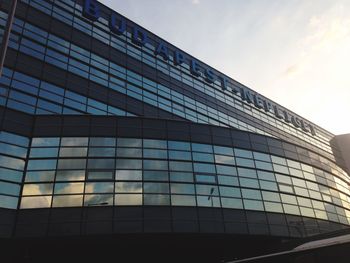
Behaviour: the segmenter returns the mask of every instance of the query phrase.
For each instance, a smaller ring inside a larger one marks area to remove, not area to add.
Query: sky
[[[350,0],[189,0],[99,0],[101,2],[186,52],[241,83],[314,123],[337,135],[350,133]]]

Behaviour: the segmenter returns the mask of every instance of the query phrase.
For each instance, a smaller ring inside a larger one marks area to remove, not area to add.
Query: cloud
[[[200,4],[200,0],[192,0],[192,4],[196,5]]]

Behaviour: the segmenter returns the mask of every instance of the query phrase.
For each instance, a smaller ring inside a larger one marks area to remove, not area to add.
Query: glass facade
[[[329,143],[334,135],[315,125],[316,134],[303,130],[244,100],[232,90],[243,85],[228,78],[227,89],[223,90],[219,80],[210,83],[193,75],[188,64],[175,65],[173,59],[165,60],[155,53],[155,46],[161,40],[150,32],[148,42],[141,46],[133,43],[132,22],[128,21],[126,33],[120,34],[111,33],[108,18],[112,11],[104,7],[98,20],[93,22],[82,15],[82,1],[60,0],[21,0],[13,24],[4,68],[0,81],[0,209],[8,211],[25,212],[94,207],[117,208],[189,208],[222,211],[244,211],[303,218],[340,225],[350,225],[350,177],[338,160],[339,150]],[[8,11],[5,3],[0,9],[0,38],[4,32]],[[170,51],[177,49],[169,44]],[[273,225],[268,231],[273,232]]]

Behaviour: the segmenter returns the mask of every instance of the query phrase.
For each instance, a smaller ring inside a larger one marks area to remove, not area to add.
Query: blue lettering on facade
[[[274,114],[277,118],[282,119],[288,123],[292,123],[297,128],[301,128],[304,132],[309,132],[313,135],[316,135],[314,127],[310,124],[305,122],[300,118],[283,109],[279,106],[258,94],[244,87],[239,88],[232,84],[230,85],[232,93],[240,96],[242,100],[254,105],[257,109],[264,109],[266,112]],[[190,67],[190,73],[197,77],[203,77],[206,82],[213,83],[217,80],[221,82],[221,88],[223,91],[228,90],[229,81],[223,74],[216,74],[214,70],[200,63],[196,60],[188,57],[182,52],[176,49],[172,52],[174,65],[188,64]],[[126,33],[127,27],[127,22],[125,18],[114,13],[111,13],[109,25],[111,32],[120,35]],[[91,20],[96,21],[100,16],[99,3],[95,0],[85,0],[83,8],[83,16]],[[132,42],[139,46],[144,46],[148,41],[148,36],[146,31],[137,26],[132,26]],[[154,55],[162,57],[164,60],[169,61],[170,51],[166,43],[161,40],[155,48]]]

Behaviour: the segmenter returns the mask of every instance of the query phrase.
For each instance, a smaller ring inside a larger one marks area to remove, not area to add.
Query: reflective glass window
[[[241,189],[243,198],[253,199],[257,199],[261,200],[261,192],[259,190],[245,189],[243,188]]]
[[[56,183],[54,189],[54,193],[57,194],[80,193],[82,193],[84,188],[84,183]]]
[[[147,193],[169,193],[169,184],[167,183],[146,183],[145,181],[144,186],[144,192]]]
[[[233,149],[229,147],[218,146],[214,146],[214,150],[215,154],[227,155],[232,156],[233,156]]]
[[[57,171],[56,177],[56,181],[81,181],[85,179],[85,170],[66,170],[64,171]]]
[[[53,188],[53,184],[51,183],[43,183],[41,184],[26,184],[23,186],[23,190],[22,194],[25,195],[48,195],[52,194]]]
[[[232,156],[220,155],[216,154],[215,157],[215,162],[217,163],[231,165],[235,165],[235,161],[233,157]]]
[[[172,195],[173,194],[195,194],[194,184],[186,184],[172,183],[170,186]]]
[[[264,209],[263,202],[261,201],[252,200],[248,200],[244,199],[243,201],[244,205],[244,208],[248,210],[256,210],[263,211]]]
[[[119,206],[128,205],[142,205],[142,194],[116,194],[115,197],[115,205],[121,205]]]
[[[172,171],[192,171],[192,163],[190,162],[171,161],[169,161],[169,169]]]
[[[26,197],[22,197],[21,202],[20,208],[22,209],[31,208],[47,208],[51,206],[51,204],[52,196],[30,196]]]
[[[168,181],[169,179],[168,172],[166,171],[144,171],[143,174],[144,180],[153,181]]]
[[[91,169],[113,169],[115,166],[115,159],[99,159],[95,158],[97,159],[88,159],[88,168]]]
[[[143,166],[145,170],[168,170],[168,163],[167,161],[149,160],[144,160],[143,162]]]
[[[235,148],[234,151],[236,157],[250,158],[251,160],[253,157],[253,155],[251,151],[239,149]]]
[[[214,162],[214,158],[212,154],[202,153],[198,153],[194,152],[192,153],[193,159],[194,161],[207,162]]]
[[[84,195],[65,195],[61,196],[54,196],[52,206],[55,207],[69,207],[82,206],[83,196]]]
[[[114,171],[89,171],[88,174],[88,179],[90,180],[94,180],[109,179],[113,179]]]
[[[85,169],[86,163],[86,159],[59,159],[58,162],[58,169]],[[57,160],[53,160],[51,161],[55,161]]]
[[[0,168],[0,179],[10,181],[17,182],[21,182],[22,180],[23,173],[22,171],[18,171],[12,170],[5,168]]]
[[[60,157],[85,157],[87,154],[87,148],[85,147],[65,147],[60,149],[60,154],[59,152]]]
[[[168,148],[174,150],[190,151],[191,150],[190,143],[185,142],[173,141],[168,141]]]
[[[85,184],[85,193],[109,193],[114,191],[114,184],[111,182],[90,182]]]
[[[142,141],[141,139],[129,138],[118,138],[117,141],[117,147],[142,147]]]
[[[257,171],[252,169],[238,168],[238,175],[241,177],[256,178],[257,178],[256,172]]]
[[[143,142],[144,149],[145,148],[149,148],[166,149],[167,147],[167,141],[161,140],[144,139]]]
[[[142,193],[142,183],[138,182],[116,182],[115,185],[115,192],[118,193]]]
[[[171,198],[171,204],[174,206],[196,206],[196,201],[195,196],[187,195],[172,195]]]
[[[202,163],[193,163],[194,167],[194,171],[196,172],[203,173],[215,173],[215,165]]]
[[[193,182],[193,173],[181,172],[170,172],[170,181],[185,182]]]
[[[216,165],[216,169],[218,174],[223,174],[228,175],[235,176],[237,175],[237,171],[235,167],[223,165]]]
[[[87,206],[98,206],[109,205],[113,205],[113,195],[111,194],[86,194],[84,197],[84,205]]]
[[[237,177],[227,176],[219,175],[218,178],[218,183],[222,185],[231,185],[238,186],[239,184],[238,179]]]
[[[138,148],[117,148],[117,156],[120,157],[131,157],[135,158],[136,157],[142,157],[142,150]]]
[[[116,164],[116,168],[119,169],[142,169],[142,160],[138,159],[117,159]]]
[[[90,137],[90,140],[89,145],[91,146],[95,146],[114,147],[116,143],[116,139],[115,138],[101,137]]]
[[[213,150],[211,145],[204,144],[192,143],[192,151],[197,152],[201,152],[212,153],[213,151]]]
[[[88,138],[86,137],[63,137],[61,140],[61,146],[87,146],[88,144]]]
[[[45,157],[43,158],[53,157],[57,157],[58,155],[58,148],[31,148],[30,153],[30,157],[32,158]]]
[[[142,171],[140,170],[117,170],[116,173],[116,180],[128,180],[133,181],[142,180]]]
[[[170,200],[169,195],[151,194],[144,194],[144,205],[170,205]]]

